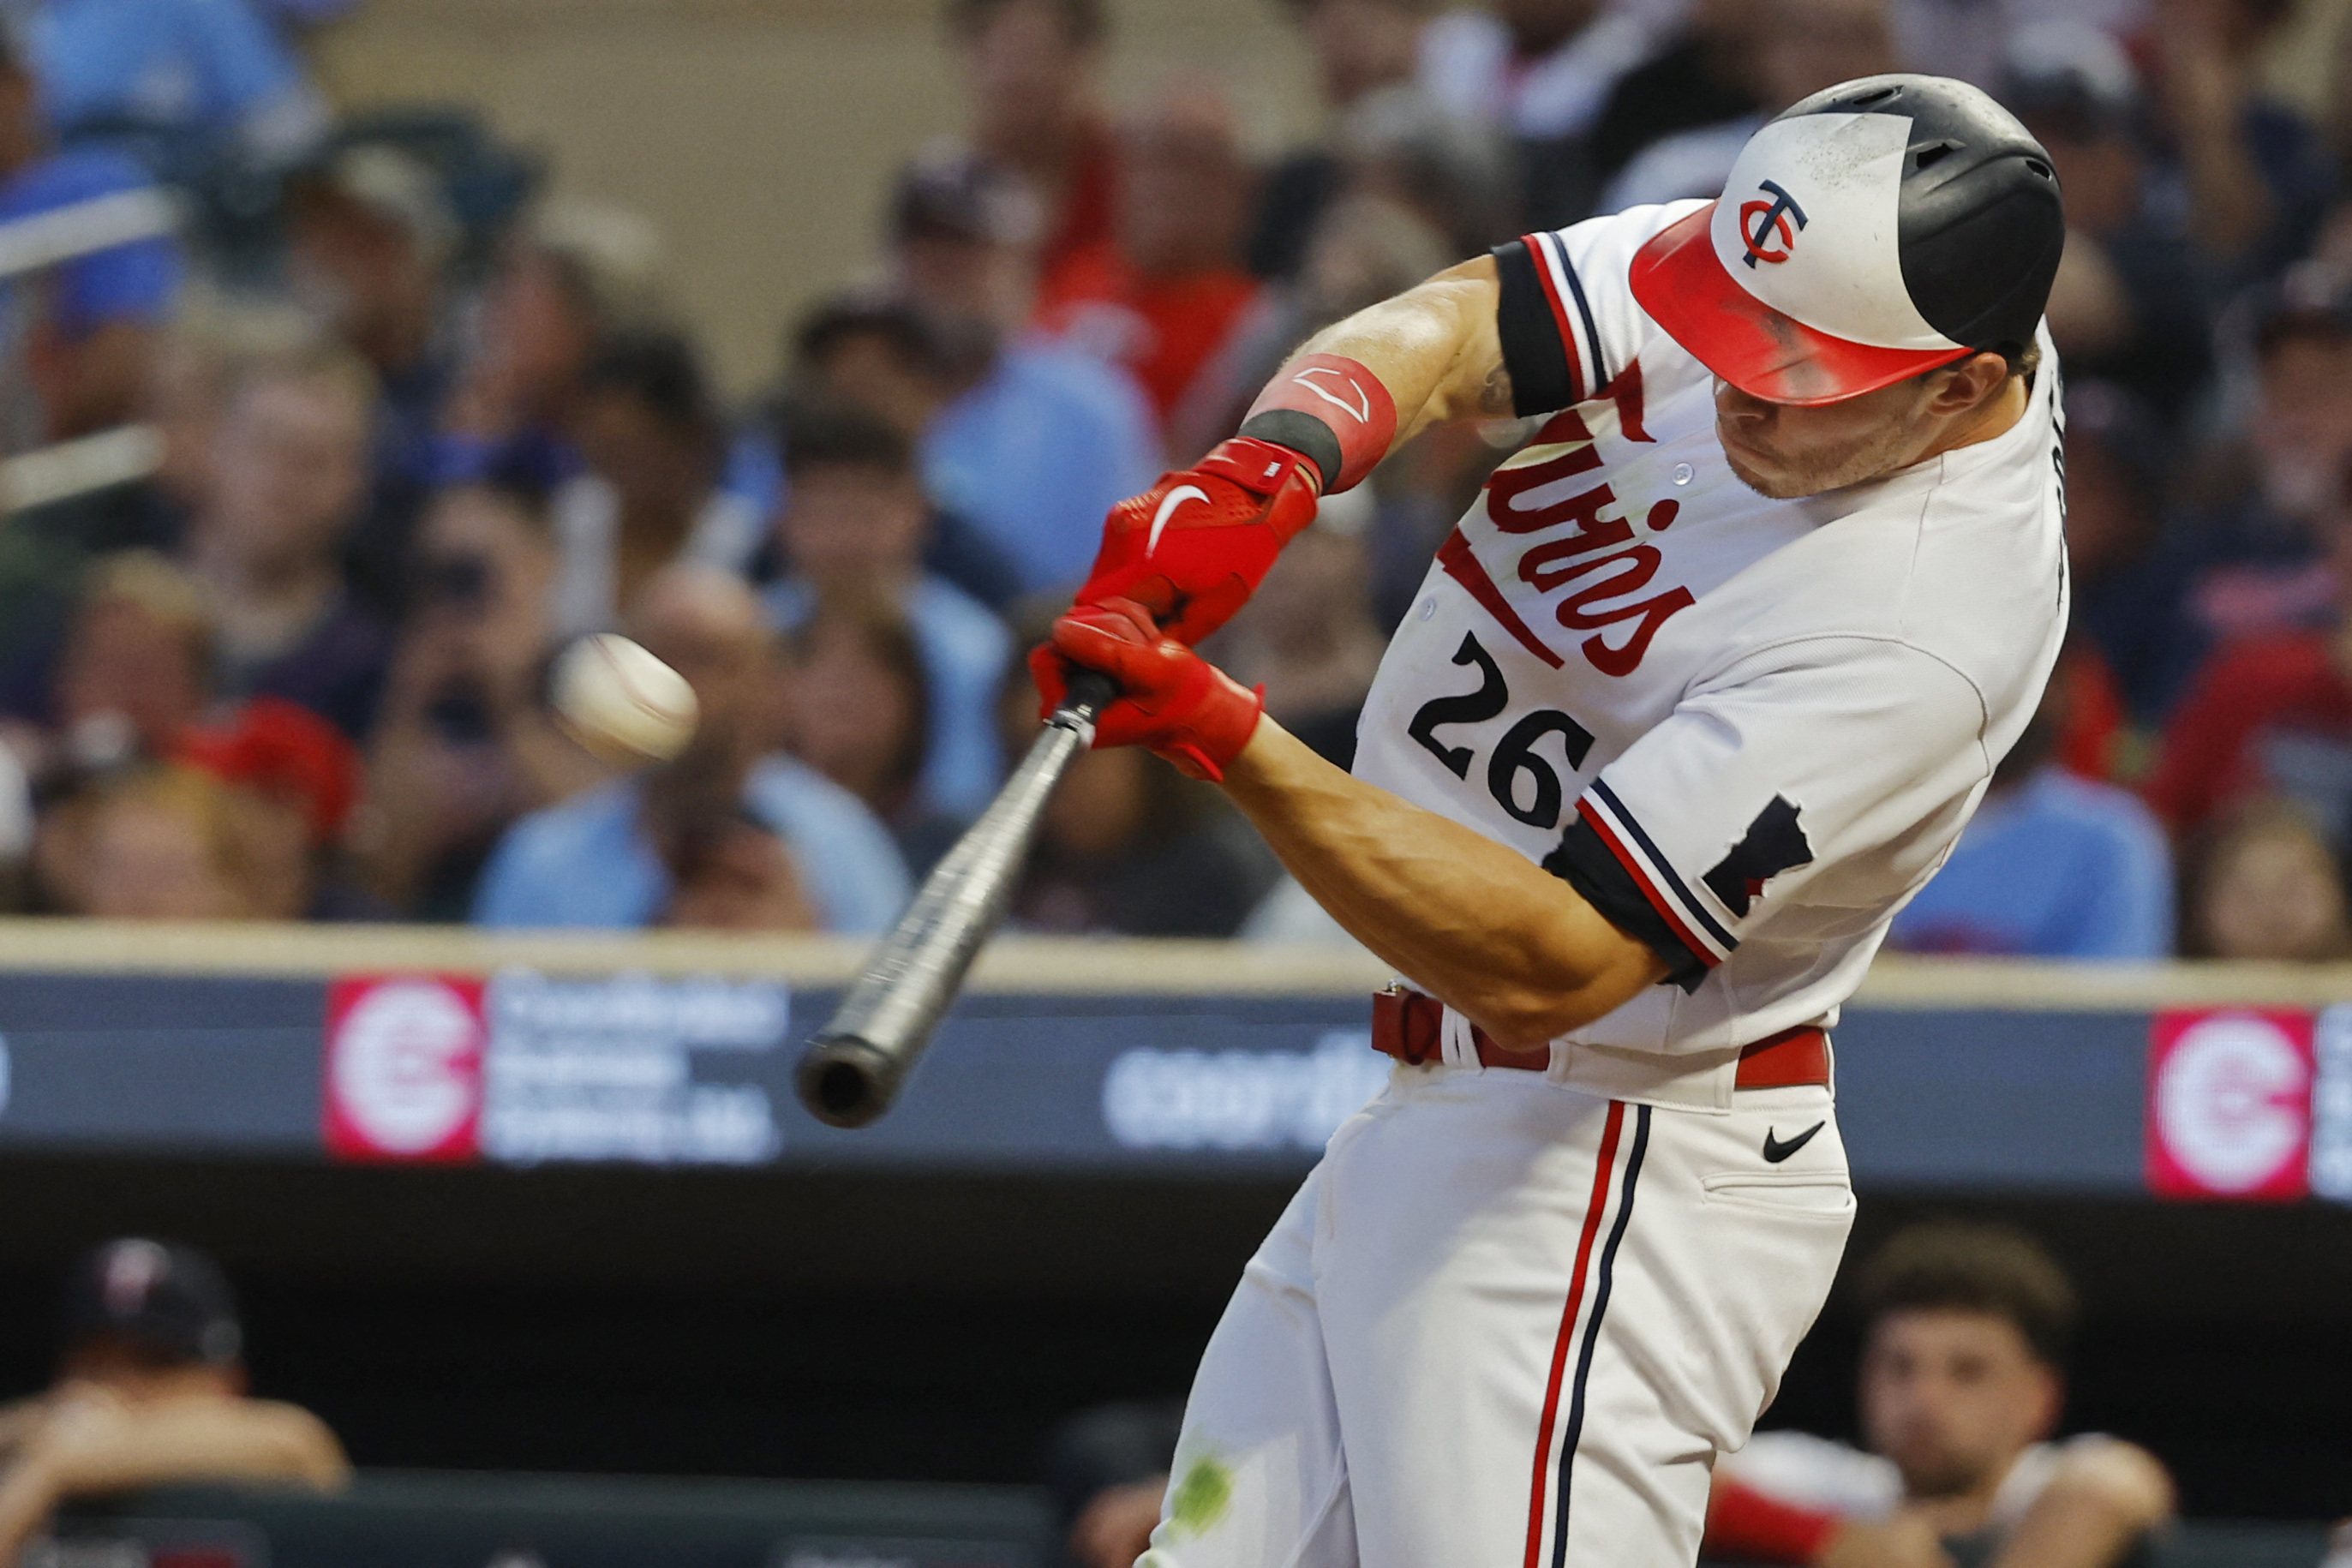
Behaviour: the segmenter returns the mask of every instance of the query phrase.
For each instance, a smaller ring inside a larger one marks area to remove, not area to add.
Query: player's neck
[[[1918,460],[1923,462],[1960,448],[1997,439],[2013,428],[2023,416],[2031,398],[2026,377],[2012,375],[2004,382],[2000,392],[1979,408],[1957,418],[1950,428],[1931,444]]]

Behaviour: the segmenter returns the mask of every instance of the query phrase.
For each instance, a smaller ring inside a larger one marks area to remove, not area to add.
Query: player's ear
[[[2007,361],[1999,353],[1988,351],[1974,353],[1936,372],[1930,396],[1930,410],[1940,415],[1960,414],[1980,406],[2000,394],[2011,374]]]

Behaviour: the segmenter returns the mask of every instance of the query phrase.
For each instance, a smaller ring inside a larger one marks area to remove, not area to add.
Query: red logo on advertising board
[[[330,986],[326,1026],[323,1133],[331,1156],[352,1161],[463,1162],[478,1157],[485,1037],[482,981],[475,976],[408,975],[341,976]]]
[[[2147,1107],[2147,1172],[2151,1191],[2168,1197],[2288,1201],[2307,1194],[2314,1048],[2312,1016],[2307,1013],[2261,1009],[2226,1009],[2160,1013],[2153,1019]]]

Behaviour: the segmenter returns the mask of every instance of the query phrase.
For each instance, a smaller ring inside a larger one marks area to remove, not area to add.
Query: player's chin
[[[1785,468],[1726,437],[1718,426],[1718,442],[1733,474],[1747,487],[1769,500],[1793,500],[1809,493]]]

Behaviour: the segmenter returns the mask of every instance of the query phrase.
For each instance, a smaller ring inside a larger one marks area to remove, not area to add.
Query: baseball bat
[[[940,862],[824,1026],[812,1038],[797,1067],[797,1089],[803,1104],[821,1121],[843,1129],[866,1126],[887,1110],[954,1000],[977,953],[1003,919],[1048,798],[1071,761],[1092,744],[1096,720],[1117,694],[1111,680],[1094,671],[1075,670],[1066,696],[988,808]]]

